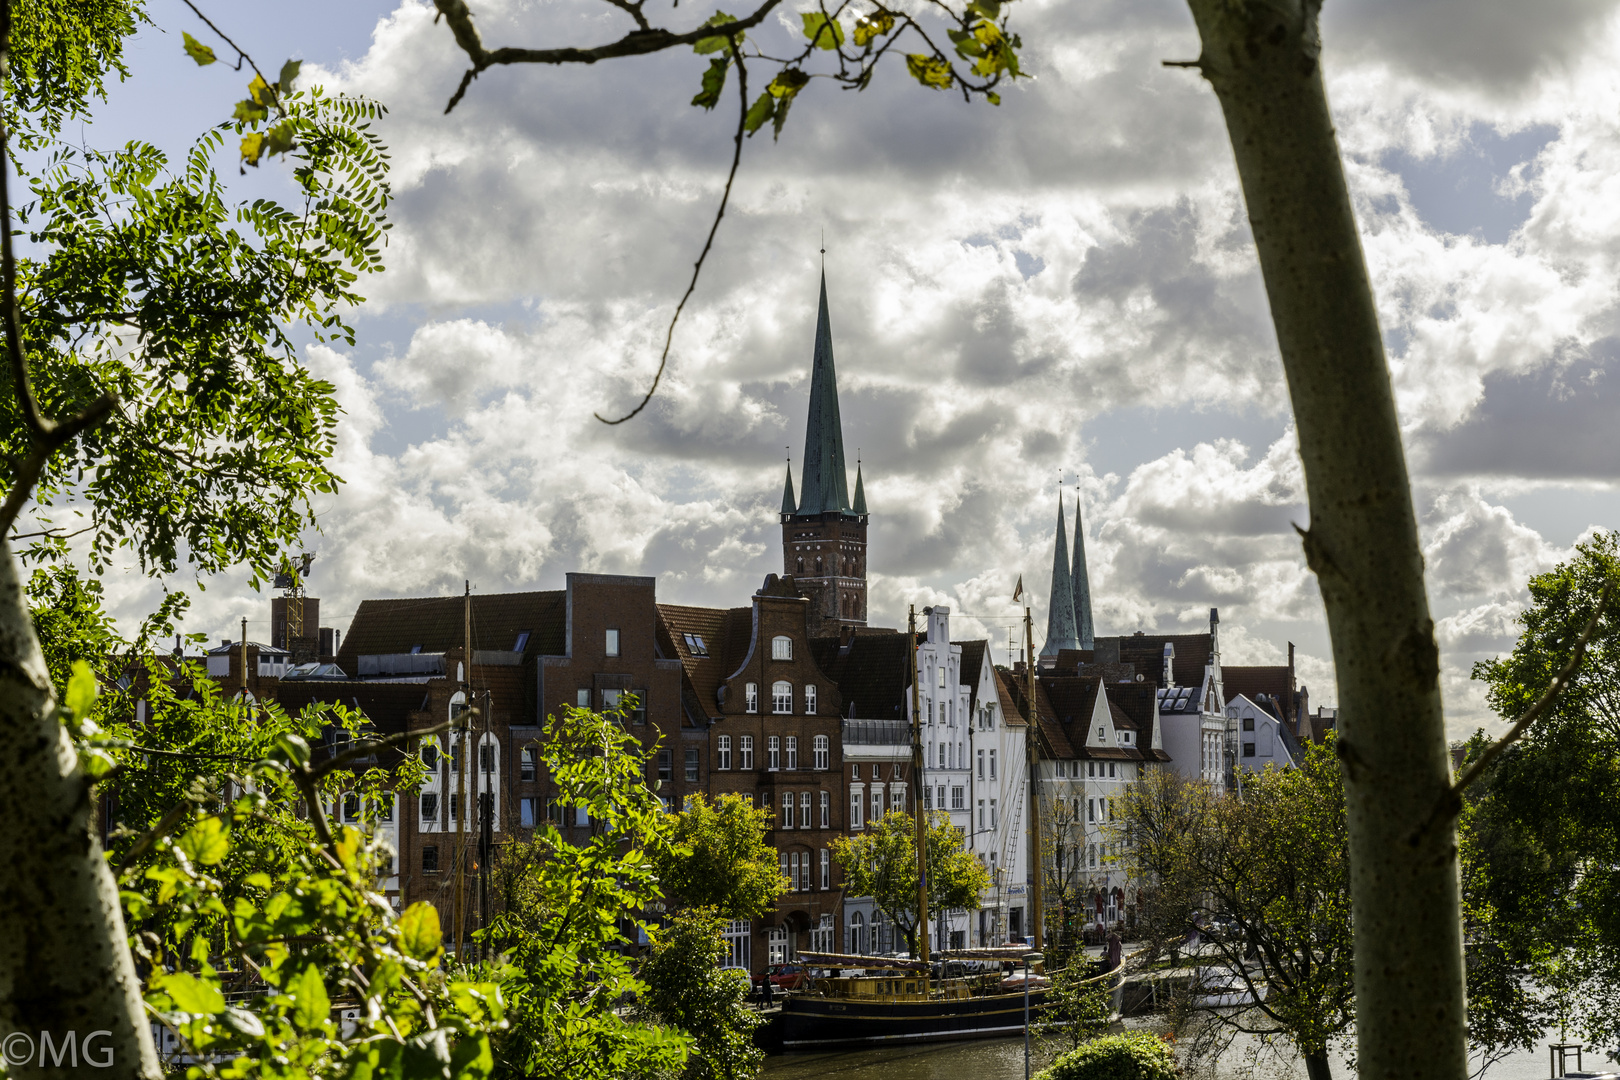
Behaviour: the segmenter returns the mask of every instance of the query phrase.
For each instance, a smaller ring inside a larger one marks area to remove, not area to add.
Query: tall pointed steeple
[[[822,272],[801,490],[801,497],[798,513],[802,515],[832,512],[851,513],[846,471],[825,277]]]
[[[864,492],[864,487],[861,467],[858,460],[857,477],[852,509],[852,513],[859,516],[867,516],[868,512]]]
[[[1077,638],[1068,546],[1061,495],[1060,491],[1055,549],[1046,641],[1039,655],[1043,658],[1055,658],[1060,650],[1081,648]]]
[[[1095,637],[1088,572],[1085,551],[1084,537],[1085,532],[1077,493],[1076,519],[1073,555],[1072,584],[1076,634],[1081,649],[1092,651],[1095,647]]]
[[[797,507],[791,473],[791,462],[789,462],[786,469],[785,487],[780,512],[783,516],[791,516],[797,512]]]

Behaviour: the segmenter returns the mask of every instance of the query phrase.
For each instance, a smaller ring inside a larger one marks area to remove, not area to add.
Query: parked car
[[[757,977],[753,980],[756,987],[760,986],[768,979],[778,990],[796,990],[802,988],[806,980],[807,968],[800,964],[773,964],[768,967],[763,975]]]

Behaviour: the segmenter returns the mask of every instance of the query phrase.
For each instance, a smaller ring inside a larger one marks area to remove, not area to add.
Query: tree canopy
[[[909,951],[916,956],[919,880],[914,818],[902,811],[894,811],[875,821],[870,821],[859,835],[833,839],[833,856],[843,871],[848,895],[869,896],[905,939]],[[962,844],[962,838],[945,813],[931,813],[926,821],[926,856],[928,872],[928,909],[934,912],[978,906],[983,890],[990,886],[990,874]]]

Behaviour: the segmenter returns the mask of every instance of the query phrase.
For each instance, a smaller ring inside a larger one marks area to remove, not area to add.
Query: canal
[[[1022,1080],[1024,1073],[1024,1041],[1014,1038],[813,1053],[797,1053],[768,1056],[758,1080]],[[1235,1045],[1214,1069],[1215,1080],[1304,1080],[1305,1070],[1302,1061],[1281,1061],[1269,1053],[1256,1063],[1245,1045]],[[1483,1080],[1547,1080],[1550,1071],[1544,1041],[1532,1052],[1515,1054],[1488,1069]],[[1031,1074],[1045,1067],[1067,1047],[1054,1042],[1034,1040],[1031,1058]],[[1588,1051],[1583,1064],[1588,1071],[1599,1072],[1616,1067],[1599,1052]],[[1341,1054],[1332,1054],[1334,1080],[1354,1080],[1355,1074]],[[1548,1032],[1545,1041],[1557,1041],[1555,1032]],[[1130,1026],[1152,1028],[1149,1023],[1135,1022]]]

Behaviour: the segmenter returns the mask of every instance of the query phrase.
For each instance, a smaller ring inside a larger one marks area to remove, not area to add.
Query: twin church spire
[[[1062,496],[1060,492],[1046,643],[1039,654],[1043,658],[1054,658],[1064,649],[1090,650],[1095,648],[1095,636],[1084,544],[1084,528],[1077,496],[1075,518],[1075,538],[1071,564]]]

